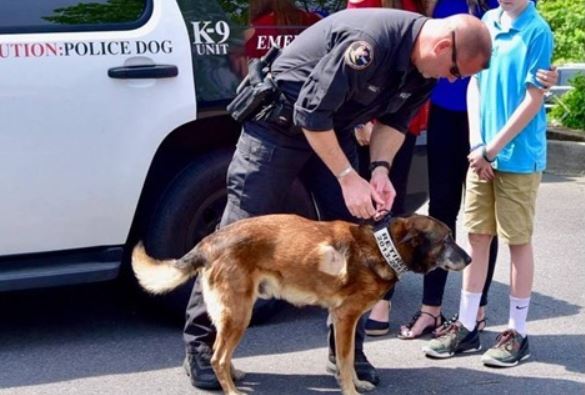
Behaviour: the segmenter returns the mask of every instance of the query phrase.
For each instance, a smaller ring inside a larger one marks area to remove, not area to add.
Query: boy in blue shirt
[[[471,151],[468,157],[470,167],[466,182],[465,221],[464,225],[469,234],[472,263],[464,271],[459,320],[451,325],[443,336],[433,340],[423,349],[427,356],[446,358],[458,353],[481,349],[476,323],[476,316],[487,271],[490,241],[496,234],[501,241],[509,244],[511,260],[510,309],[508,329],[498,336],[497,343],[482,356],[482,362],[489,366],[509,367],[530,356],[525,325],[533,282],[534,263],[531,239],[533,228],[536,194],[546,162],[546,120],[541,86],[536,79],[537,69],[549,69],[553,50],[553,36],[549,26],[537,12],[533,3],[527,0],[499,0],[500,8],[487,12],[483,19],[493,38],[493,52],[489,69],[481,72],[471,80],[468,89],[468,105]]]

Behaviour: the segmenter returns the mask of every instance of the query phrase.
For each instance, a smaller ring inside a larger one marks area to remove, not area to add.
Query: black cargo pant
[[[429,215],[438,219],[448,225],[455,236],[456,221],[461,206],[464,183],[468,167],[467,155],[469,154],[469,130],[467,112],[463,111],[452,111],[435,105],[431,105],[427,137],[429,184]],[[423,299],[422,304],[432,306],[441,306],[448,272],[441,269],[437,269],[424,276]],[[486,306],[488,293],[494,273],[498,247],[497,238],[494,237],[490,249],[488,272],[481,299],[481,306]]]
[[[291,136],[274,125],[261,122],[246,122],[227,173],[227,204],[222,217],[220,228],[240,219],[266,214],[282,212],[285,199],[294,180],[299,176],[316,200],[321,219],[326,220],[342,219],[355,222],[356,218],[351,215],[346,207],[338,181],[314,152],[302,134]],[[196,279],[186,313],[186,322],[184,330],[184,340],[187,353],[210,353],[215,339],[216,331],[210,321],[202,295],[200,282]],[[358,165],[356,146],[352,133],[348,131],[340,131],[338,137],[341,147],[354,167]],[[361,350],[365,336],[364,327],[364,318],[359,323],[356,338],[356,348]]]

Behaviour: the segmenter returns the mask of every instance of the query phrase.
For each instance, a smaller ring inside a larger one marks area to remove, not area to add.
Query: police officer
[[[220,225],[224,226],[242,218],[280,212],[293,180],[300,177],[316,199],[321,219],[327,220],[340,219],[351,221],[372,218],[378,212],[391,209],[395,193],[388,176],[392,161],[403,140],[410,119],[429,95],[436,78],[443,77],[453,80],[476,73],[488,65],[491,52],[491,41],[488,31],[480,21],[470,16],[460,15],[436,21],[413,13],[387,9],[358,9],[341,11],[314,24],[299,35],[274,62],[271,71],[293,116],[292,124],[253,120],[245,122],[227,177],[228,200]],[[193,385],[199,388],[220,389],[210,364],[215,331],[209,320],[197,280],[188,307],[184,338],[187,353],[185,367]],[[370,145],[372,175],[368,183],[355,171],[357,160],[355,141],[352,135],[354,126],[377,118]],[[358,326],[355,345],[355,365],[358,378],[377,384],[380,378],[363,353],[363,323]],[[329,368],[335,369],[334,346],[330,335]]]

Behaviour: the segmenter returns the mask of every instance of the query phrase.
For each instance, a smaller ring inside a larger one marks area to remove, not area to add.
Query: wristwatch
[[[496,158],[495,157],[491,159],[488,157],[487,150],[486,146],[484,145],[482,148],[482,156],[485,161],[489,163],[493,163],[494,162]]]
[[[378,167],[384,167],[388,170],[388,174],[390,174],[391,164],[387,161],[374,161],[370,163],[369,168],[370,172],[373,172],[374,169]]]

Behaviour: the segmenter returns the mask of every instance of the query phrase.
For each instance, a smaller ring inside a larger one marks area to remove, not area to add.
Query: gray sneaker
[[[425,346],[423,347],[423,351],[428,357],[441,358],[449,358],[456,354],[481,350],[481,346],[479,338],[479,333],[476,327],[472,332],[468,330],[459,322],[455,322],[446,328],[443,335],[432,340]]]
[[[509,367],[517,365],[521,361],[530,357],[528,337],[523,337],[513,329],[508,329],[499,335],[496,340],[496,345],[484,353],[481,358],[482,363],[487,366],[496,367]]]

